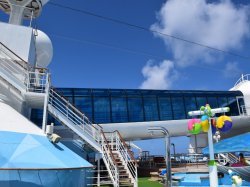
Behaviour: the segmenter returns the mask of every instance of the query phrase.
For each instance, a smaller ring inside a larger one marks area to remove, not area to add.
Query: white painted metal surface
[[[21,114],[18,112],[13,108],[7,104],[1,101],[0,102],[0,117],[1,121],[0,126],[1,131],[7,131],[21,133],[25,133],[39,135],[45,135],[42,130]]]
[[[234,87],[229,90],[238,90],[242,92],[244,96],[244,100],[245,104],[244,109],[245,107],[245,115],[250,115],[250,74],[245,74],[247,75],[242,75],[242,77],[235,83]]]

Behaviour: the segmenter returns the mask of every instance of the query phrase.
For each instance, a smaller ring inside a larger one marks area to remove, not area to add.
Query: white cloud
[[[218,2],[208,3],[204,0],[168,0],[162,7],[157,16],[158,22],[152,25],[151,29],[159,32],[164,33],[182,38],[226,51],[235,50],[239,49],[242,45],[242,40],[249,36],[249,32],[248,13],[249,7],[241,5],[235,5],[229,0],[222,0]],[[163,39],[167,47],[171,48],[174,56],[174,59],[178,65],[183,67],[200,62],[204,62],[208,63],[214,61],[218,61],[219,53],[209,49],[178,40],[156,33],[153,34]]]
[[[165,60],[158,65],[154,65],[152,61],[150,61],[143,67],[142,71],[143,77],[144,75],[145,81],[141,84],[140,88],[143,89],[167,89],[171,87],[173,81],[176,80],[177,76],[177,73],[174,69],[174,64],[173,62],[168,60]]]
[[[240,76],[242,72],[242,70],[240,70],[240,69],[237,62],[230,62],[228,63],[227,63],[225,68],[224,75],[226,78],[233,78],[240,77]]]

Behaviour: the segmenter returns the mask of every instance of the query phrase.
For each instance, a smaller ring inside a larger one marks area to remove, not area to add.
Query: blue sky
[[[47,34],[52,40],[54,51],[53,60],[49,67],[52,74],[53,85],[57,87],[104,88],[136,88],[159,89],[178,89],[227,90],[231,88],[242,73],[249,73],[250,68],[248,50],[250,45],[249,14],[249,2],[243,0],[231,1],[227,0],[219,1],[191,0],[187,1],[183,0],[125,0],[108,0],[104,1],[92,0],[53,0],[52,2],[65,6],[94,13],[102,16],[111,18],[150,29],[157,32],[145,31],[78,12],[48,4],[44,8],[40,17],[33,21],[33,25]],[[159,34],[163,33],[239,55],[248,58],[243,58],[192,44]],[[151,146],[152,142],[160,142],[155,140],[143,144],[144,148],[149,146],[153,153],[164,153],[164,146]],[[183,144],[178,140],[174,139],[178,151],[183,151]],[[0,13],[0,20],[4,21],[6,17]]]

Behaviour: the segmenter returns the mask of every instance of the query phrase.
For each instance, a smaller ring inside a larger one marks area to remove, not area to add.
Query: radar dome
[[[35,41],[36,51],[36,61],[37,67],[41,67],[46,68],[50,63],[52,59],[53,53],[53,48],[52,43],[48,36],[43,32],[39,30],[37,30],[36,43]]]

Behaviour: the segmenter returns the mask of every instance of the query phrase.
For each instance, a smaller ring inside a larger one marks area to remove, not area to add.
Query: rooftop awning
[[[237,152],[250,152],[250,132],[249,132],[233,137],[222,140],[215,144],[214,145],[214,152],[216,153],[220,153]],[[207,147],[202,150],[203,154],[208,154],[209,152],[208,147]]]

